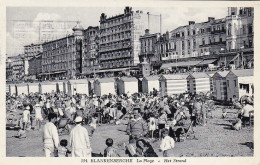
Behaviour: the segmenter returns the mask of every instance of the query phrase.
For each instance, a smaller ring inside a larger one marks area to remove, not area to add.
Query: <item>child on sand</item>
[[[91,129],[91,135],[89,136],[92,136],[93,135],[95,131],[97,126],[98,116],[99,115],[95,114],[94,115],[91,119],[91,121],[89,125],[90,125]]]
[[[156,130],[157,124],[156,123],[156,119],[154,118],[154,114],[151,114],[149,120],[149,131],[152,139],[153,139],[153,135],[155,130]]]
[[[67,148],[67,145],[68,143],[66,139],[62,139],[60,142],[60,147],[58,149],[58,157],[68,157],[68,154],[71,153]]]
[[[175,143],[173,137],[172,139],[169,135],[169,131],[167,129],[163,129],[162,132],[162,134],[163,138],[160,146],[160,149],[163,153],[163,157],[169,157],[169,151],[174,148]]]
[[[113,146],[113,139],[109,138],[107,140],[106,138],[106,143],[107,147],[104,151],[104,157],[120,157],[120,156],[117,151]]]

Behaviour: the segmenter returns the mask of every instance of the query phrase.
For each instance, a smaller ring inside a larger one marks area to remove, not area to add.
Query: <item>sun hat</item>
[[[81,116],[77,116],[75,120],[73,121],[77,123],[83,122],[81,121],[83,120]]]
[[[28,110],[31,108],[28,106],[25,108]]]

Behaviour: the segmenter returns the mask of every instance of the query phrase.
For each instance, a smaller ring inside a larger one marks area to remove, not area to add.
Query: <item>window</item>
[[[193,35],[196,35],[196,31],[194,29],[193,31]]]
[[[231,35],[231,26],[232,26],[229,22],[228,27],[228,35]]]
[[[182,32],[182,37],[184,37],[184,32]]]
[[[245,34],[246,34],[246,25],[243,25],[242,28],[242,33]]]
[[[229,80],[227,80],[227,87],[229,87]]]
[[[252,48],[253,46],[253,41],[251,40],[249,40],[249,48]]]
[[[248,16],[251,16],[252,14],[251,10],[252,9],[248,8]]]
[[[253,30],[252,24],[249,24],[248,27],[248,33],[251,34],[252,34]]]
[[[193,43],[193,48],[196,48],[196,40],[194,38]]]
[[[205,45],[205,40],[206,39],[202,38],[202,45]]]
[[[236,88],[237,84],[236,80],[234,80],[234,81],[234,85]]]

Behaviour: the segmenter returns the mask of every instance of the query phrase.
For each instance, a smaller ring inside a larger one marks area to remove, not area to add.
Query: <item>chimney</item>
[[[208,22],[211,22],[215,20],[215,18],[213,17],[208,17]]]
[[[189,25],[195,24],[195,21],[189,21]]]

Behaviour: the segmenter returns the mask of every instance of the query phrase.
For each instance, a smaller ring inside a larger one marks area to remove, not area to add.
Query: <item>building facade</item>
[[[139,57],[140,62],[143,62],[145,57],[147,61],[149,64],[153,64],[152,63],[160,60],[160,56],[159,58],[157,51],[156,53],[156,46],[155,48],[156,43],[160,36],[160,34],[159,33],[151,34],[149,33],[149,29],[146,29],[145,32],[146,33],[142,36],[140,36],[140,40],[141,48],[140,52]]]
[[[91,74],[98,70],[99,66],[99,27],[91,27],[91,26],[84,30],[84,47],[83,58],[82,63],[83,61],[82,68],[82,73],[85,74]]]
[[[28,76],[31,80],[40,79],[40,75],[42,72],[42,53],[41,53],[37,55],[28,60],[29,66],[28,72]]]
[[[83,40],[83,27],[77,21],[77,25],[73,28],[74,33],[73,34],[66,37],[55,40],[48,42],[43,43],[42,45],[43,49],[42,58],[42,74],[41,72],[42,79],[69,79],[74,78],[82,73],[82,57],[83,51],[82,47],[84,41]]]
[[[7,57],[6,66],[6,77],[7,81],[24,81],[26,77],[26,72],[27,74],[28,70],[26,63],[25,55],[23,54],[15,56]]]
[[[196,23],[190,20],[188,25],[179,27],[175,29],[170,32],[170,36],[168,39],[167,34],[163,34],[160,38],[156,44],[156,50],[159,54],[161,56],[162,62],[168,62],[176,60],[182,60],[194,58],[201,58],[201,59],[214,57],[219,60],[218,64],[220,65],[227,66],[230,62],[234,61],[235,66],[238,67],[242,65],[246,65],[248,62],[251,63],[253,59],[253,40],[254,32],[253,28],[254,8],[245,8],[230,7],[228,10],[228,16],[224,18],[220,19],[216,19],[212,17],[208,17],[208,21],[200,23]],[[238,56],[235,58],[233,57]]]
[[[100,65],[101,69],[118,68],[129,68],[136,65],[140,63],[139,56],[141,48],[140,41],[139,39],[141,35],[144,35],[145,31],[149,26],[152,27],[154,26],[149,25],[148,16],[149,14],[144,13],[141,11],[132,11],[132,8],[126,7],[124,10],[124,14],[122,14],[108,18],[104,13],[101,14],[100,21],[100,47],[99,51],[100,55]],[[158,18],[158,25],[159,23],[159,16]]]
[[[29,59],[36,56],[37,55],[41,53],[42,53],[43,49],[42,48],[42,44],[35,44],[31,43],[33,44],[24,46],[24,50],[25,56]]]

